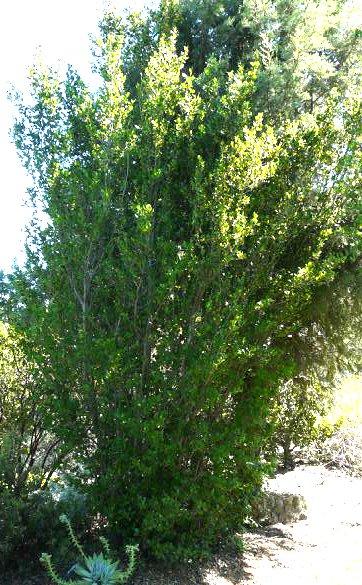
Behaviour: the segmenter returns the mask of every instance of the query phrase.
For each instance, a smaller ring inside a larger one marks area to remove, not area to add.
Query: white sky
[[[47,64],[57,65],[59,61],[73,64],[87,81],[91,76],[90,64],[91,60],[89,34],[96,32],[98,22],[104,6],[104,0],[2,0],[0,4],[0,162],[1,179],[0,200],[0,269],[9,271],[15,258],[21,263],[23,257],[22,252],[24,241],[24,227],[30,216],[23,203],[29,181],[18,160],[17,155],[9,137],[9,131],[12,125],[14,111],[6,96],[11,84],[23,91],[27,85],[27,72],[40,48],[43,59]],[[141,9],[146,0],[113,0],[112,4],[119,10],[131,6],[132,10]]]

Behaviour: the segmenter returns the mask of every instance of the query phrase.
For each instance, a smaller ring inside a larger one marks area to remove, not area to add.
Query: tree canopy
[[[125,20],[106,12],[94,47],[95,65],[102,83],[93,94],[71,66],[64,81],[52,69],[34,68],[31,74],[32,102],[18,101],[19,115],[13,135],[24,164],[33,179],[30,201],[49,218],[46,226],[35,219],[28,238],[26,267],[12,274],[7,316],[21,336],[22,350],[33,364],[36,381],[43,388],[41,405],[55,435],[80,464],[78,479],[94,510],[108,518],[118,537],[140,539],[157,558],[188,558],[199,554],[246,516],[267,465],[261,454],[271,432],[270,409],[281,383],[296,376],[303,362],[295,354],[310,358],[318,349],[318,335],[308,335],[309,343],[303,343],[306,331],[316,332],[324,317],[319,302],[340,284],[351,304],[360,265],[361,105],[357,63],[360,59],[358,31],[342,27],[343,2],[310,2],[306,13],[301,2],[182,1],[162,3],[159,10]],[[317,16],[323,12],[324,21],[317,26]]]

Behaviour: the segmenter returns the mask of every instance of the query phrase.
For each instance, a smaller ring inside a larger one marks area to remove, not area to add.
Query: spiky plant
[[[113,561],[111,558],[111,553],[108,541],[103,537],[99,538],[105,553],[94,554],[91,556],[86,555],[74,532],[69,519],[66,515],[61,515],[60,519],[67,527],[70,540],[82,558],[82,563],[76,563],[69,572],[72,572],[81,579],[71,580],[63,580],[56,572],[53,565],[51,555],[44,553],[41,555],[40,559],[52,581],[57,585],[118,585],[126,582],[132,574],[134,570],[136,562],[136,553],[138,549],[138,545],[130,545],[126,547],[126,552],[128,556],[128,567],[123,572],[119,568],[119,561]]]

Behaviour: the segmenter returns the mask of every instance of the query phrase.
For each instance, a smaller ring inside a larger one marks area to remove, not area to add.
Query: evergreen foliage
[[[60,466],[66,455],[59,440],[52,434],[51,429],[46,422],[46,414],[40,405],[41,400],[40,385],[35,383],[36,373],[21,347],[24,340],[20,339],[13,328],[0,322],[0,493],[5,492],[16,497],[23,497],[33,491],[46,488],[54,473]]]
[[[334,64],[335,70],[312,75],[310,56],[321,51],[305,39],[308,26],[297,1],[287,27],[285,2],[263,2],[270,12],[250,12],[256,2],[184,2],[163,2],[160,10],[144,18],[132,16],[125,24],[111,12],[104,17],[94,52],[102,86],[93,94],[70,66],[64,81],[53,71],[38,66],[31,73],[32,102],[18,101],[20,115],[13,132],[17,147],[34,184],[29,196],[37,211],[46,212],[48,223],[34,221],[29,237],[26,267],[12,274],[8,317],[21,336],[23,351],[34,366],[34,382],[43,389],[40,407],[50,430],[82,464],[79,480],[93,508],[108,518],[119,538],[137,538],[156,557],[166,559],[199,556],[226,531],[240,525],[267,469],[261,458],[272,431],[271,409],[280,384],[298,374],[299,366],[291,347],[302,342],[304,332],[321,318],[312,314],[320,297],[348,272],[356,276],[360,260],[361,106],[349,48],[356,35],[332,27],[330,20],[320,31],[322,51],[321,62]],[[351,72],[350,92],[345,93],[348,67]],[[300,60],[295,64],[295,50],[300,50]]]
[[[275,397],[272,415],[274,422],[274,431],[270,443],[271,452],[281,446],[283,453],[283,463],[286,468],[294,465],[293,453],[315,441],[326,439],[333,429],[338,429],[338,424],[325,426],[321,418],[329,412],[337,393],[343,376],[360,371],[361,367],[361,350],[362,308],[361,274],[360,269],[352,273],[348,270],[341,274],[327,287],[322,288],[311,311],[310,322],[289,344],[288,352],[293,358],[296,368],[293,377],[283,383]]]

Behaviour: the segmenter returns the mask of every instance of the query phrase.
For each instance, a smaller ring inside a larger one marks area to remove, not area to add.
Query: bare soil
[[[307,519],[290,525],[277,525],[258,535],[248,534],[246,540],[248,550],[244,556],[244,569],[248,574],[243,580],[250,585],[265,585],[273,583],[280,585],[342,585],[362,583],[362,478],[352,477],[342,472],[327,470],[322,466],[315,467],[300,467],[295,470],[277,478],[272,483],[274,488],[303,494],[307,502]],[[214,581],[220,585],[226,585],[227,581]]]

